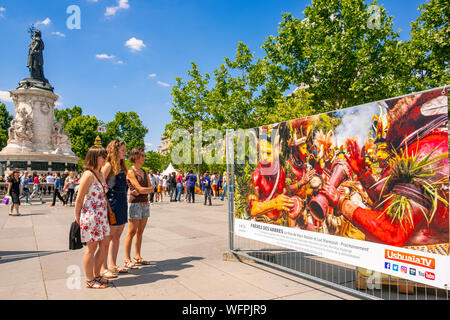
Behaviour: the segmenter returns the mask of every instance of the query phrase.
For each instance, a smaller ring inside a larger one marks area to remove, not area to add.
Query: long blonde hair
[[[112,140],[108,145],[106,149],[108,155],[107,156],[107,160],[111,165],[112,169],[110,174],[115,175],[119,174],[120,171],[127,173],[128,170],[124,159],[120,159],[119,156],[119,151],[121,147],[126,145],[124,141],[122,140]]]

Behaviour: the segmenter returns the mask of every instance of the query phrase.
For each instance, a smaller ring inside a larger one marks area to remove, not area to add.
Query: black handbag
[[[81,241],[81,233],[79,224],[75,221],[71,224],[69,236],[69,249],[71,250],[75,250],[80,249],[83,247],[83,243]]]

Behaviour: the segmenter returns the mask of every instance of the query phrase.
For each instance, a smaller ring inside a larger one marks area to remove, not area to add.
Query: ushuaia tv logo
[[[387,259],[405,263],[414,265],[431,269],[435,269],[435,259],[422,256],[395,251],[387,249],[385,251],[385,258]]]

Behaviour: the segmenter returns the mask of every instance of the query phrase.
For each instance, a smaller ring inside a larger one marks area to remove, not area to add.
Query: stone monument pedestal
[[[18,89],[9,91],[15,106],[15,116],[8,131],[9,140],[7,145],[0,153],[0,166],[4,169],[12,170],[14,169],[41,172],[62,171],[66,170],[73,171],[77,171],[77,164],[79,160],[72,151],[69,137],[62,129],[62,122],[55,123],[54,118],[54,105],[59,96],[55,94],[47,88],[42,88],[23,86],[24,79]]]

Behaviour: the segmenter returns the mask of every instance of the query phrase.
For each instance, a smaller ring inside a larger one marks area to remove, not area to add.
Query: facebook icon
[[[389,262],[385,262],[385,269],[390,269],[390,263]]]

